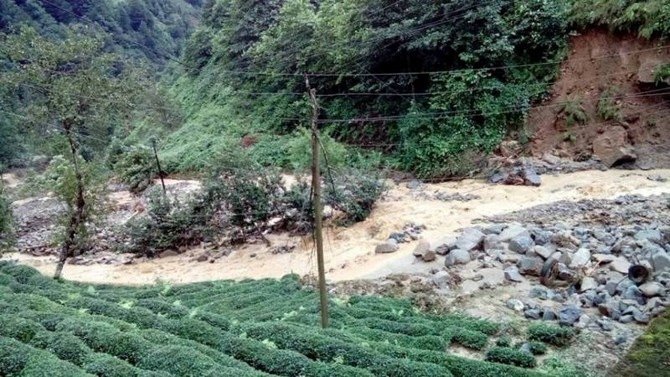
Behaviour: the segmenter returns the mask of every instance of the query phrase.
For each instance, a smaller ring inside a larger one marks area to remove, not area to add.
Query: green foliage
[[[597,105],[597,115],[602,119],[608,121],[610,120],[618,122],[622,122],[621,108],[621,104],[620,104],[622,93],[620,89],[615,87],[609,87],[600,94]]]
[[[576,97],[574,98],[570,98],[559,104],[558,109],[558,115],[563,118],[564,121],[567,126],[570,127],[576,124],[586,124],[588,120],[582,97]]]
[[[657,371],[666,369],[665,365],[670,357],[670,312],[665,312],[664,314],[654,319],[646,330],[644,334],[637,339],[625,357],[614,369],[612,376],[616,377],[654,375]]]
[[[14,230],[13,223],[14,225],[13,215],[9,200],[5,197],[2,182],[0,182],[0,254],[10,248],[15,243],[14,234]]]
[[[46,331],[38,333],[35,337],[33,337],[30,343],[34,347],[42,349],[57,356],[59,359],[70,362],[81,367],[91,351],[81,340],[72,334],[61,332],[56,332],[52,333]]]
[[[449,342],[483,338],[497,333],[499,327],[491,322],[458,315],[427,315],[415,310],[409,301],[369,296],[352,298],[347,305],[332,306],[331,329],[318,329],[318,295],[311,289],[302,288],[296,276],[287,276],[281,279],[209,282],[180,286],[131,287],[97,286],[59,282],[60,304],[47,299],[55,288],[41,283],[31,268],[2,262],[0,272],[19,293],[0,291],[0,309],[3,313],[0,337],[0,375],[19,375],[25,366],[36,358],[49,360],[34,364],[65,368],[75,375],[82,371],[62,360],[70,360],[90,374],[105,376],[160,376],[179,375],[264,376],[268,374],[283,376],[425,376],[538,377],[543,374],[506,365],[462,358],[445,352]],[[9,338],[22,338],[37,349]],[[21,284],[11,276],[24,276]],[[519,361],[506,354],[509,363]],[[295,313],[282,319],[284,313]]]
[[[290,168],[308,167],[308,138],[291,136],[309,122],[310,106],[306,99],[304,74],[328,72],[331,76],[309,76],[310,84],[317,92],[325,144],[334,166],[348,160],[344,147],[333,142],[368,145],[392,156],[396,166],[424,177],[441,177],[467,174],[480,168],[478,156],[490,151],[508,131],[520,128],[532,101],[539,99],[556,73],[556,58],[562,51],[567,33],[567,10],[564,3],[538,0],[467,6],[455,1],[425,2],[410,0],[398,5],[386,0],[325,0],[316,5],[304,0],[245,2],[237,0],[217,0],[205,4],[203,23],[187,44],[188,79],[181,78],[176,85],[186,106],[193,110],[186,122],[173,138],[190,139],[189,143],[168,142],[163,150],[171,155],[180,154],[184,159],[175,159],[180,168],[200,166],[194,154],[204,157],[218,153],[225,144],[223,135],[237,139],[249,134],[263,135],[251,149],[266,161]],[[485,70],[481,67],[519,65],[518,69]],[[196,141],[192,131],[196,128],[210,135]],[[228,108],[217,118],[213,117],[217,108]],[[228,83],[222,90],[220,82]]]
[[[534,322],[528,327],[527,334],[529,340],[539,341],[559,347],[564,347],[570,344],[573,340],[575,336],[575,332],[572,328],[566,327],[562,327],[554,325],[537,322]]]
[[[663,64],[654,70],[654,78],[657,83],[659,83],[663,81],[666,81],[669,77],[670,79],[670,64]]]
[[[136,194],[143,192],[153,184],[153,181],[158,175],[155,158],[151,149],[143,146],[132,146],[134,147],[124,148],[119,152],[115,152],[120,155],[116,160],[112,167],[122,182],[128,185],[130,191]]]
[[[547,349],[547,348],[546,344],[538,341],[531,341],[530,343],[529,341],[530,350],[533,355],[542,355],[546,353]]]
[[[534,368],[536,365],[536,361],[533,356],[521,351],[510,348],[496,346],[487,350],[486,355],[486,360],[488,361],[528,368]]]
[[[474,331],[465,329],[458,329],[453,333],[452,338],[453,341],[467,348],[478,350],[485,348],[488,342],[488,336],[485,334],[478,331]]]
[[[495,345],[499,347],[510,347],[512,342],[510,338],[507,336],[503,336],[496,340],[496,341]]]
[[[590,26],[604,26],[614,31],[637,33],[640,37],[650,39],[654,37],[667,38],[670,34],[670,4],[662,0],[630,1],[598,0],[591,1],[583,0],[572,0],[571,19],[576,26],[583,28]]]

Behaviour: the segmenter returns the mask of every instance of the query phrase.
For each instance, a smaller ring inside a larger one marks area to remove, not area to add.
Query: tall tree
[[[71,186],[60,193],[68,208],[66,225],[58,264],[55,274],[56,278],[60,277],[66,260],[79,253],[86,242],[86,226],[91,217],[92,194],[86,185],[84,160],[81,156],[83,149],[104,140],[111,122],[131,113],[134,104],[133,97],[137,81],[131,80],[121,60],[115,55],[103,53],[103,45],[99,39],[81,35],[75,30],[68,30],[66,38],[58,41],[52,41],[40,36],[34,29],[24,28],[17,34],[0,36],[0,60],[5,59],[10,67],[5,76],[17,89],[29,93],[31,100],[25,116],[32,129],[46,136],[53,135],[65,142],[73,174]]]

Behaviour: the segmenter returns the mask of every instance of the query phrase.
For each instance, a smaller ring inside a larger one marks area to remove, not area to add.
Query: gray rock
[[[375,249],[375,253],[378,254],[385,254],[392,253],[398,251],[399,248],[397,244],[393,244],[387,241],[387,242],[380,244],[377,245]]]
[[[536,309],[528,309],[524,311],[524,314],[525,318],[537,320],[538,318],[539,320],[541,316],[540,314],[540,310]]]
[[[451,251],[447,255],[445,259],[445,266],[449,267],[458,264],[466,264],[471,261],[471,257],[469,252],[461,249],[456,249]]]
[[[657,253],[651,257],[651,262],[654,269],[657,273],[666,271],[670,271],[670,256],[666,253]]]
[[[437,254],[433,251],[428,250],[428,251],[425,252],[421,258],[424,262],[432,262],[436,260],[437,258]]]
[[[435,286],[439,289],[445,290],[449,288],[449,285],[451,281],[451,277],[449,273],[446,271],[442,270],[435,273],[432,277],[432,281]]]
[[[663,286],[660,284],[656,282],[648,282],[639,286],[639,289],[645,297],[653,297],[662,295],[664,292]]]
[[[548,299],[548,294],[547,290],[541,287],[532,287],[529,293],[529,297],[532,298],[537,298],[541,300],[545,300]]]
[[[494,224],[487,227],[482,230],[484,234],[489,235],[498,235],[502,232],[506,225],[502,224]]]
[[[650,316],[647,314],[640,311],[632,315],[635,321],[641,324],[648,324],[650,321]]]
[[[636,302],[641,305],[645,305],[645,301],[644,299],[641,291],[637,286],[633,285],[634,286],[629,286],[623,294],[623,298],[628,300],[632,300]]]
[[[522,257],[518,264],[519,272],[523,275],[541,276],[540,275],[544,262],[541,258],[537,257]]]
[[[629,315],[622,315],[618,320],[620,323],[625,324],[631,323],[635,320],[634,319],[633,315],[627,314]]]
[[[640,252],[643,256],[650,257],[657,254],[666,254],[666,250],[661,246],[648,240],[643,240],[639,242],[642,248]]]
[[[568,326],[572,326],[576,322],[578,321],[582,314],[582,310],[576,306],[572,305],[565,305],[559,310],[558,315],[559,324]]]
[[[405,233],[395,232],[394,232],[390,234],[388,240],[387,238],[387,243],[396,245],[401,242],[405,242]]]
[[[575,325],[575,327],[582,329],[584,329],[589,325],[591,321],[590,317],[586,314],[582,314],[579,318],[578,322]]]
[[[602,229],[594,229],[593,234],[594,238],[608,246],[612,246],[616,243],[616,239],[613,235],[606,231]]]
[[[418,243],[414,249],[413,254],[416,257],[423,257],[426,252],[430,251],[430,243],[423,239],[418,242]]]
[[[536,187],[541,185],[541,179],[540,177],[534,169],[530,167],[526,167],[525,169],[524,167],[524,183],[529,186],[536,186]]]
[[[525,306],[522,301],[521,301],[517,299],[511,299],[507,300],[506,305],[508,308],[518,312],[522,312],[524,310]]]
[[[519,351],[527,354],[532,355],[532,353],[530,343],[524,343],[520,346]],[[532,319],[536,319],[538,318],[534,318]]]
[[[498,268],[485,268],[478,271],[478,272],[483,278],[480,284],[482,285],[488,285],[492,287],[499,286],[504,282],[505,278],[504,272]]]
[[[457,239],[454,246],[458,249],[464,250],[469,252],[470,251],[481,249],[482,244],[485,236],[483,232],[478,229],[474,228],[466,228],[463,232]]]
[[[539,245],[535,245],[533,248],[535,254],[541,257],[546,260],[547,259],[551,256],[553,252],[549,249],[543,246]]]
[[[509,242],[511,239],[523,236],[526,236],[530,237],[530,232],[525,228],[517,224],[512,224],[504,230],[500,235],[500,241],[505,242]]]
[[[510,240],[509,245],[509,250],[516,252],[520,254],[524,254],[528,252],[528,251],[533,245],[533,241],[530,235],[526,235],[524,234],[514,238]]]
[[[599,286],[598,285],[595,279],[589,276],[583,278],[580,287],[580,292],[584,292],[589,290],[593,290],[597,288]]]
[[[627,274],[631,264],[628,260],[622,257],[617,257],[610,265],[610,270],[615,271],[623,274]]]
[[[529,230],[531,234],[531,237],[536,245],[544,245],[549,244],[553,235],[551,232],[547,231],[537,228],[533,228]]]
[[[647,240],[656,244],[661,245],[664,239],[664,237],[659,230],[652,229],[643,230],[638,232],[634,235],[634,239],[640,241]]]
[[[501,250],[503,247],[503,245],[498,236],[499,235],[493,234],[489,234],[485,236],[483,243],[483,248],[485,252],[490,254],[491,253],[495,250]]]
[[[599,326],[601,327],[603,331],[608,332],[613,330],[614,329],[614,325],[613,324],[610,320],[606,319],[600,319],[596,321]]]
[[[590,260],[591,254],[589,250],[584,248],[579,248],[572,256],[572,260],[570,264],[569,263],[570,268],[578,268],[586,266]]]
[[[520,274],[517,268],[515,267],[509,267],[504,270],[505,278],[510,281],[515,282],[522,282],[525,280]]]
[[[406,187],[411,190],[415,190],[421,187],[421,182],[417,180],[412,180],[406,184]]]
[[[557,316],[555,312],[550,308],[544,308],[543,311],[542,316],[542,320],[548,321],[552,321],[557,319]]]
[[[602,304],[598,306],[598,309],[601,315],[608,317],[614,320],[618,320],[621,316],[621,312],[619,308],[618,309],[619,304],[615,302],[608,302]]]
[[[615,345],[619,345],[623,344],[627,342],[627,338],[625,335],[621,334],[620,334],[616,336],[614,340]]]

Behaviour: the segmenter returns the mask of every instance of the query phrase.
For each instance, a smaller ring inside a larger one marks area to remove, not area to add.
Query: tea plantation
[[[331,303],[331,327],[325,331],[319,328],[318,298],[315,291],[301,286],[296,276],[290,275],[278,280],[217,281],[178,286],[162,284],[146,287],[97,286],[53,280],[28,267],[0,261],[0,376],[100,376],[109,377],[132,376],[271,376],[366,377],[379,376],[408,377],[437,376],[473,377],[522,377],[574,375],[555,363],[538,363],[532,354],[518,350],[518,343],[501,336],[501,326],[491,322],[458,315],[437,315],[421,313],[404,300],[367,296],[350,298],[346,303],[335,298]],[[530,342],[532,352],[539,353],[563,344],[575,335],[568,331],[540,324],[520,337]],[[481,356],[481,360],[465,359],[449,352],[452,346],[464,347]]]

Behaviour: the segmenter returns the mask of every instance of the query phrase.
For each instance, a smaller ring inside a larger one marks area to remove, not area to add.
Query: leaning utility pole
[[[318,106],[315,89],[311,89],[308,77],[306,75],[305,79],[312,107],[312,121],[311,125],[312,131],[312,180],[313,202],[314,224],[314,235],[316,246],[319,281],[320,304],[321,312],[321,324],[324,329],[328,326],[328,306],[326,292],[325,269],[324,263],[323,240],[323,223],[321,203],[321,187],[319,157],[319,143],[317,126],[318,116]]]

